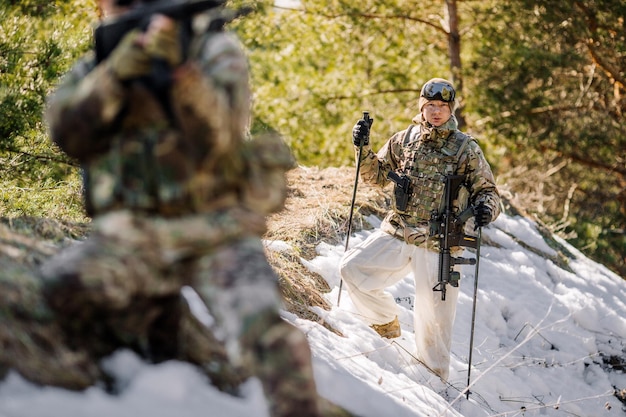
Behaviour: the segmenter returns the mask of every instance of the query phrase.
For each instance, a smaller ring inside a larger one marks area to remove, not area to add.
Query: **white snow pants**
[[[449,369],[452,329],[455,316],[459,289],[447,285],[446,300],[441,300],[441,292],[434,292],[433,287],[438,283],[438,270],[439,256],[437,252],[427,250],[424,246],[409,245],[385,232],[377,230],[363,242],[345,253],[340,264],[340,272],[354,305],[358,312],[368,324],[384,324],[393,320],[399,312],[394,297],[384,289],[404,279],[412,270],[415,280],[414,326],[416,349],[416,357],[444,380],[448,379]]]

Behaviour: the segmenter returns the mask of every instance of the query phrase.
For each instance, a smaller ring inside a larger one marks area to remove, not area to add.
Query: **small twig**
[[[584,401],[606,397],[610,397],[614,395],[615,390],[611,390],[604,393],[593,396],[585,397],[567,401],[562,401],[560,396],[555,402],[546,404],[541,402],[539,405],[525,406],[524,405],[523,410],[513,410],[491,415],[488,417],[499,417],[515,415],[521,412],[538,411],[547,408],[553,408],[574,416],[582,417],[582,416],[566,410],[562,410],[561,406],[568,404],[576,403]],[[526,402],[522,399],[515,399],[514,397],[508,398],[501,397],[499,401],[506,402]]]
[[[544,340],[551,346],[551,350],[559,350],[556,346],[545,337],[531,324],[527,322],[526,322],[522,328],[515,337],[514,340],[515,342],[519,336],[527,326],[532,328],[535,332],[538,335]]]

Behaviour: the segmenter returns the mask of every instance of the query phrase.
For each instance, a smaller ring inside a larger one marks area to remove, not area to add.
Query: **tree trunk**
[[[462,65],[461,67],[460,45],[461,41],[459,31],[459,21],[456,0],[446,0],[446,4],[448,17],[448,39],[450,66],[451,75],[451,80],[455,87],[458,96],[462,96],[463,84],[463,80],[461,72]],[[465,125],[465,121],[461,111],[461,107],[460,105],[456,111],[456,116],[459,123],[459,128],[463,128]]]

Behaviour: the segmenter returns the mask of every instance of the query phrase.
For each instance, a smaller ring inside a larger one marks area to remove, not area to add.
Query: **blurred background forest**
[[[458,114],[463,129],[478,138],[497,177],[502,194],[515,205],[597,261],[626,277],[626,43],[625,0],[421,0],[322,0],[236,1],[231,6],[252,5],[255,12],[230,24],[249,52],[254,100],[254,132],[272,128],[282,133],[302,166],[353,166],[352,127],[365,109],[373,116],[372,146],[377,150],[392,133],[405,128],[417,111],[417,100],[422,83],[433,77],[445,77],[455,82],[462,103]],[[0,217],[37,216],[88,222],[82,211],[79,167],[50,143],[41,117],[46,96],[76,59],[91,47],[93,28],[98,22],[95,0],[0,0]]]

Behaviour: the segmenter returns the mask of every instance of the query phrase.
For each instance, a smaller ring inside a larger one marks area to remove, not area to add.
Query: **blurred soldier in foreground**
[[[209,17],[215,11],[176,21],[159,13],[152,15],[146,26],[127,32],[105,57],[89,56],[77,63],[49,100],[45,116],[53,142],[83,165],[86,212],[93,218],[93,232],[85,242],[72,246],[41,267],[43,301],[52,313],[48,326],[56,328],[65,340],[47,340],[32,348],[51,353],[49,360],[75,377],[65,383],[45,374],[37,365],[15,366],[29,380],[81,389],[103,378],[102,371],[89,360],[98,360],[122,347],[130,348],[154,362],[175,358],[197,363],[224,385],[237,386],[237,377],[258,376],[268,397],[271,416],[321,416],[312,370],[309,346],[304,334],[281,318],[277,278],[265,256],[260,236],[265,232],[265,216],[282,208],[286,194],[285,172],[295,164],[289,149],[273,134],[252,141],[246,138],[250,106],[247,60],[236,38],[211,24]],[[101,0],[103,26],[147,5],[151,1]],[[181,297],[192,287],[210,310],[203,325],[191,311],[190,297]],[[226,357],[235,367],[233,381],[218,369]],[[39,332],[33,340],[51,332]]]

